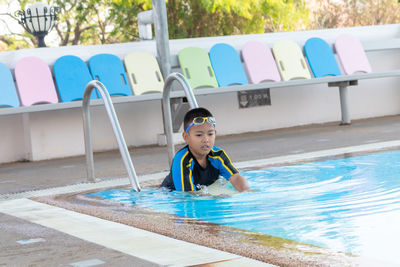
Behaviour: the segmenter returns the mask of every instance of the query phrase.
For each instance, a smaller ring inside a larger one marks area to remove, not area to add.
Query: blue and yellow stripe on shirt
[[[173,182],[176,190],[179,191],[191,191],[195,190],[192,174],[193,166],[191,163],[193,159],[191,158],[188,147],[184,147],[184,148],[177,152],[173,160],[171,169]]]
[[[221,173],[220,173],[225,179],[229,180],[230,177],[234,174],[239,172],[233,165],[230,159],[223,149],[214,146],[211,151],[209,155],[208,154],[211,163],[215,168],[219,169]]]
[[[192,172],[194,165],[192,165],[193,161],[193,159],[192,157],[189,161],[189,164],[186,166],[189,170],[189,180],[191,188],[191,191],[194,191],[195,189],[194,185],[193,176]]]

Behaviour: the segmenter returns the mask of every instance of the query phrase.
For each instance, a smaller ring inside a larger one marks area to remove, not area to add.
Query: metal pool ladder
[[[170,103],[170,94],[172,86],[173,81],[179,82],[182,86],[191,109],[198,107],[197,101],[191,88],[187,81],[183,75],[179,73],[171,73],[167,78],[164,84],[163,93],[163,105],[164,125],[164,129],[166,136],[168,150],[169,164],[171,165],[173,158],[175,154],[175,150],[173,136],[172,117]]]
[[[141,190],[135,170],[118,120],[114,107],[112,103],[111,98],[105,86],[101,82],[94,80],[87,84],[85,89],[82,107],[83,109],[84,136],[85,142],[85,147],[87,167],[87,177],[88,181],[95,182],[93,151],[91,136],[90,117],[89,106],[91,93],[96,88],[100,93],[104,102],[105,107],[116,138],[118,143],[119,149],[133,190],[140,192]]]

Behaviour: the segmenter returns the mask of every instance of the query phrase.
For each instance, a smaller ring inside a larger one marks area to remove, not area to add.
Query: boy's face
[[[197,157],[204,157],[208,155],[214,145],[215,141],[216,133],[214,126],[208,123],[204,123],[203,125],[193,125],[186,134],[186,132],[183,133],[183,137],[185,141],[189,146],[191,152]]]

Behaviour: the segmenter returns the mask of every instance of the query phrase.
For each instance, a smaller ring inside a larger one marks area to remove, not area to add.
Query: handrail
[[[90,115],[89,109],[90,97],[93,89],[97,89],[100,93],[104,102],[105,107],[107,112],[116,138],[118,143],[120,152],[126,169],[127,170],[129,179],[132,187],[135,191],[140,192],[141,190],[138,180],[127,146],[121,129],[116,114],[114,107],[112,103],[111,98],[105,86],[101,82],[94,80],[87,84],[85,89],[83,101],[82,105],[83,111],[84,134],[85,144],[86,159],[87,165],[87,177],[88,181],[94,182],[95,180],[94,166],[92,142],[91,138]]]
[[[164,125],[164,129],[166,136],[168,151],[169,164],[172,164],[172,162],[175,152],[173,136],[172,122],[172,118],[170,104],[170,98],[171,86],[174,80],[179,82],[182,86],[188,100],[189,104],[192,109],[198,107],[196,99],[190,86],[185,78],[182,74],[178,73],[171,73],[167,78],[164,84],[163,93],[163,105]]]

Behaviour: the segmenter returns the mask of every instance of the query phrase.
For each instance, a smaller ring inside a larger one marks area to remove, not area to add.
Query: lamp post
[[[57,18],[57,14],[59,11],[58,7],[49,6],[41,2],[30,5],[26,10],[18,10],[15,14],[18,18],[19,23],[23,26],[26,31],[32,34],[37,38],[38,42],[38,47],[47,47],[44,41],[44,37],[51,31]]]

